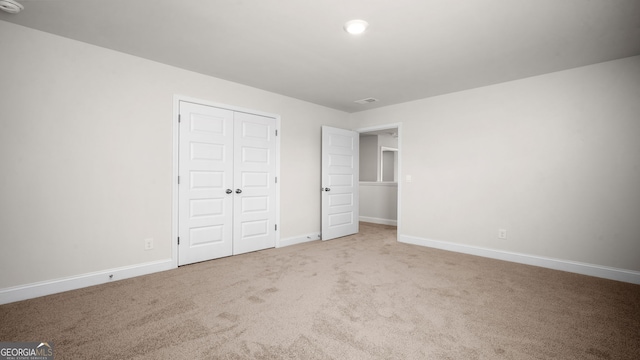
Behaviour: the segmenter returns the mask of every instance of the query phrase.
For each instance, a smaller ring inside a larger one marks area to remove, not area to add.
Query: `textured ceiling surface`
[[[640,54],[640,0],[223,0],[192,0],[179,2],[166,0],[18,0],[26,8],[19,14],[0,13],[0,19],[58,35],[348,112],[354,112],[542,74]],[[358,17],[370,23],[368,31],[360,36],[348,35],[342,28],[345,22]],[[374,97],[380,102],[358,104],[353,101]]]

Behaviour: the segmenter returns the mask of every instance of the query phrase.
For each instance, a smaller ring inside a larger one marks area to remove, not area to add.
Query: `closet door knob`
[[[236,192],[238,194],[242,193],[242,190],[240,189],[236,189],[235,193]]]
[[[226,192],[226,194],[231,194],[233,191],[231,189],[227,189]]]

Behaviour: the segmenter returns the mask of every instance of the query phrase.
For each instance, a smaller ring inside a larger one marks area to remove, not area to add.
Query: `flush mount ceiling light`
[[[20,4],[14,0],[0,0],[0,9],[6,12],[11,13],[17,13],[24,9],[23,5]]]
[[[356,20],[352,20],[345,23],[344,28],[345,31],[351,34],[355,35],[363,33],[367,28],[368,27],[368,23],[366,21],[357,19]]]

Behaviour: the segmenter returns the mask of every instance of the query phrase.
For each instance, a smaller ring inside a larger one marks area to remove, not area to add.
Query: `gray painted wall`
[[[640,134],[640,56],[608,62],[352,114],[352,128],[364,128],[402,120],[402,180],[412,175],[412,182],[402,182],[399,235],[584,263],[627,270],[640,271]],[[498,228],[508,229],[508,239],[497,239]]]

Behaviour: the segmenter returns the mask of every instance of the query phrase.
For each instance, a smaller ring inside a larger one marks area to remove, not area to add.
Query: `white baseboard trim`
[[[18,286],[0,289],[0,305],[9,303],[38,297],[68,291],[115,281],[172,269],[176,267],[172,259],[167,259],[158,261],[130,266],[95,272],[64,278]]]
[[[291,237],[285,239],[281,239],[277,247],[279,248],[282,247],[298,244],[317,240],[321,240],[321,236],[320,233],[311,233],[309,234]]]
[[[636,271],[609,267],[592,264],[525,254],[492,249],[448,242],[428,239],[405,235],[398,235],[398,241],[404,243],[417,245],[473,255],[541,267],[586,275],[636,284],[640,284],[640,272]]]
[[[389,225],[397,226],[397,220],[386,219],[370,217],[362,216],[360,216],[358,221],[378,224]]]

